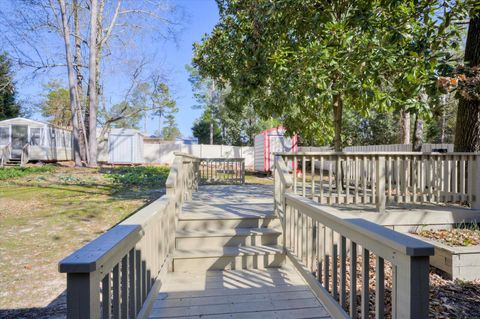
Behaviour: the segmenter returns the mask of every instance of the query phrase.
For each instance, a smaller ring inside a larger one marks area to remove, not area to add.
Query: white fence
[[[146,164],[169,164],[173,162],[175,152],[183,152],[197,157],[206,158],[245,158],[245,166],[248,168],[252,168],[254,164],[254,147],[245,147],[221,145],[205,145],[201,144],[195,145],[171,144],[154,144],[144,143],[144,159]]]

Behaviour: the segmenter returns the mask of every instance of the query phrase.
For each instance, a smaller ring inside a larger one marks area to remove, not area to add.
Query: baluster
[[[110,273],[107,273],[102,280],[102,318],[110,318],[111,314],[111,282]]]
[[[130,318],[135,318],[136,314],[136,304],[135,283],[135,275],[136,271],[135,266],[135,249],[131,249],[129,253],[129,314]],[[165,254],[162,254],[162,260],[165,256]]]
[[[350,279],[349,310],[351,318],[357,318],[357,297],[356,292],[357,288],[357,284],[356,280],[357,276],[357,268],[356,270],[357,262],[357,246],[355,242],[351,241],[350,242]]]
[[[311,162],[311,196],[312,200],[314,200],[315,192],[315,159],[313,155],[311,158],[310,164]]]
[[[365,204],[367,203],[367,157],[364,155],[362,159],[362,175],[363,193],[363,199],[362,203]]]
[[[370,268],[369,255],[369,250],[362,248],[362,288],[361,305],[361,309],[362,319],[369,319],[369,302],[370,298],[369,289],[369,272]]]
[[[324,253],[325,253],[323,248],[324,246],[324,235],[325,231],[324,230],[324,226],[317,222],[317,258],[318,256],[317,265],[317,278],[320,283],[322,283],[322,269],[323,271],[322,263],[324,259]]]
[[[333,200],[332,195],[332,168],[332,156],[329,156],[329,168],[328,185],[329,189],[328,204],[332,204]]]
[[[323,173],[324,161],[324,157],[322,156],[320,156],[320,165],[319,176],[320,180],[319,187],[319,202],[322,203],[323,203],[323,191],[324,193],[323,186]]]
[[[355,165],[354,163],[355,168],[354,172],[355,186],[355,196],[354,200],[355,204],[358,204],[359,202],[359,180],[360,176],[359,163],[359,157],[357,156],[355,156]]]
[[[396,176],[395,180],[396,184],[396,201],[397,203],[401,203],[402,202],[401,197],[401,192],[400,188],[401,184],[400,174],[400,156],[396,156],[395,161],[395,166]]]
[[[384,259],[378,256],[376,258],[376,281],[375,286],[376,290],[375,297],[375,311],[376,319],[384,319],[384,302],[385,298],[384,267]]]
[[[128,254],[122,258],[121,265],[121,318],[123,319],[127,319],[128,317],[128,305],[129,307],[128,299],[129,295],[128,286]]]
[[[453,171],[452,182],[452,201],[456,202],[458,197],[458,165],[457,156],[453,155],[455,156],[452,156],[453,168],[452,171]]]
[[[143,302],[143,296],[142,291],[143,293],[142,280],[142,262],[141,260],[142,256],[141,251],[141,247],[142,246],[138,245],[135,250],[136,258],[135,256],[136,266],[136,303],[137,301],[136,308],[136,309],[137,314],[140,310],[142,306]]]
[[[338,258],[337,245],[335,242],[335,234],[333,230],[332,231],[332,294],[334,299],[338,300],[338,286],[337,282],[338,272],[338,266],[337,268],[338,263],[337,258]]]
[[[349,204],[350,200],[350,166],[349,164],[350,160],[348,156],[346,156],[345,161],[345,170],[346,188],[346,192],[345,203],[348,204]]]
[[[304,154],[302,157],[302,196],[305,197],[306,197],[306,157]]]
[[[341,305],[345,310],[346,306],[346,254],[347,256],[346,247],[346,238],[343,236],[341,236],[340,241],[340,295],[340,303]]]
[[[293,161],[294,165],[293,172],[293,189],[295,194],[297,194],[297,167],[298,163],[297,160],[297,156],[294,156]]]
[[[329,280],[330,274],[330,253],[328,253],[327,248],[327,231],[324,227],[324,235],[325,233],[324,242],[323,252],[324,258],[324,277],[323,284],[326,290],[330,292],[330,284]],[[331,228],[330,230],[329,228],[328,232],[332,232]]]
[[[392,179],[393,175],[392,162],[392,157],[387,155],[386,160],[386,177],[388,180],[387,179],[388,198],[388,202],[392,203]]]
[[[120,304],[120,273],[120,266],[118,263],[113,269],[113,299],[112,303],[113,307],[112,312],[113,318],[120,318],[121,311]]]

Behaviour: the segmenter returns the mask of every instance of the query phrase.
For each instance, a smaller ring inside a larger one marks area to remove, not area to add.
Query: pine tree
[[[0,120],[2,120],[16,117],[20,115],[20,107],[17,103],[15,97],[15,91],[12,71],[11,68],[11,63],[6,54],[2,53],[0,56]]]

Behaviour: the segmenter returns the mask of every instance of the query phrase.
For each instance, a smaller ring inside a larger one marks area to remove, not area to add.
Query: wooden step
[[[250,269],[261,269],[271,267],[280,267],[284,264],[285,258],[282,247],[275,245],[259,245],[255,246],[244,246],[232,247],[228,246],[218,249],[207,247],[199,249],[176,249],[173,258],[173,271],[178,272],[202,272],[208,270],[227,270]]]
[[[219,249],[225,246],[244,246],[267,245],[276,245],[281,232],[270,228],[236,228],[234,229],[214,229],[185,231],[178,231],[176,235],[176,249],[184,250],[195,249],[201,247],[206,247],[214,249],[218,248]]]
[[[265,227],[275,228],[281,226],[278,218],[273,215],[268,215],[252,217],[231,216],[227,215],[223,216],[211,216],[203,214],[180,214],[177,227],[178,231],[186,231],[219,230],[241,228],[267,228]]]

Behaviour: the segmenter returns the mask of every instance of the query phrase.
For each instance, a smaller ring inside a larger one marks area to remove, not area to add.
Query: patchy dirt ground
[[[153,199],[164,194],[161,185],[153,185],[149,188],[127,187],[113,182],[112,178],[100,170],[83,168],[77,169],[60,167],[51,172],[31,175],[0,181],[0,318],[62,318],[65,312],[65,299],[63,294],[65,287],[65,275],[58,273],[57,265],[59,260],[107,230]]]

